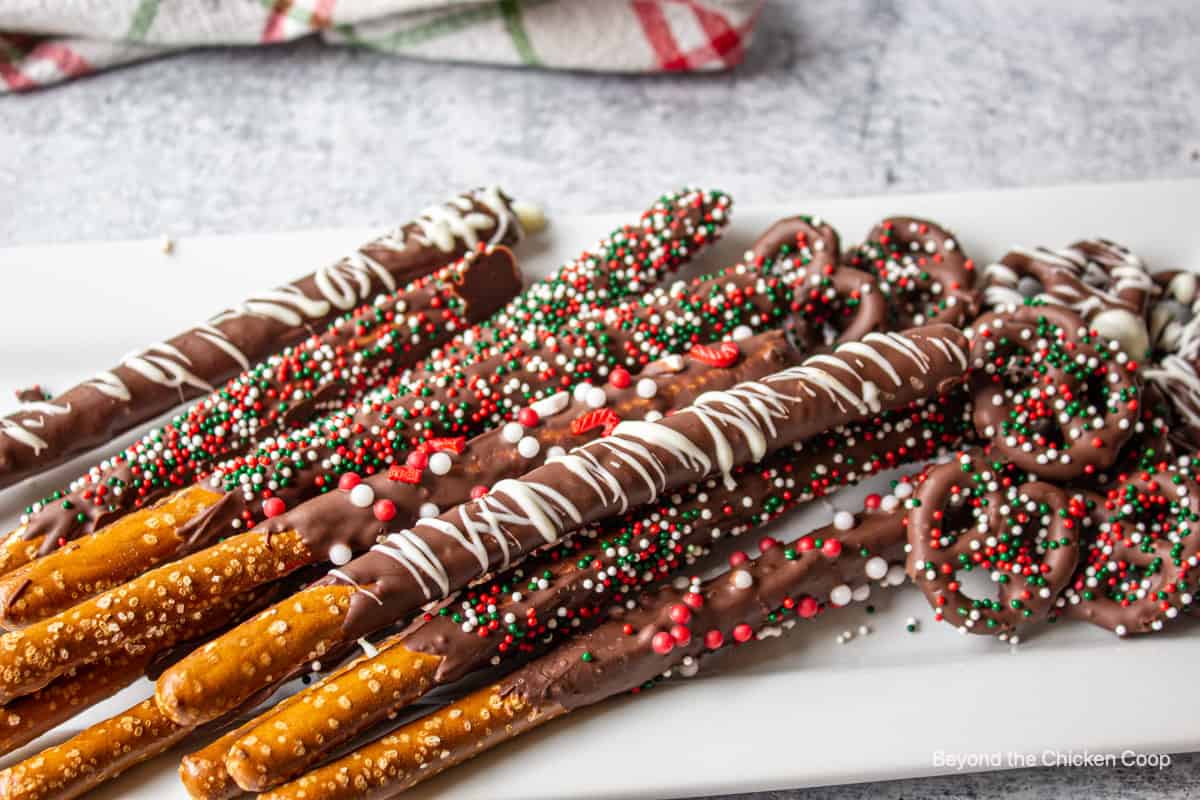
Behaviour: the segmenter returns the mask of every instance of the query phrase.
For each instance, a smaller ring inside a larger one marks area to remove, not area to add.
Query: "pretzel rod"
[[[315,329],[383,292],[394,292],[401,284],[430,273],[485,241],[490,244],[511,244],[521,236],[521,227],[510,201],[496,188],[468,192],[426,212],[411,223],[364,246],[342,260],[283,287],[252,298],[171,339],[125,358],[121,364],[76,386],[49,401],[32,403],[0,420],[0,488],[93,447],[187,399],[213,391],[213,386],[281,347],[301,341]]]
[[[0,754],[11,751],[121,690],[144,675],[154,677],[160,673],[163,662],[171,663],[196,646],[204,639],[222,631],[262,609],[287,591],[283,585],[257,590],[210,606],[191,616],[156,640],[148,642],[131,642],[116,652],[70,670],[42,689],[16,699],[0,710]]]
[[[68,487],[27,508],[17,531],[8,540],[1,557],[5,571],[21,566],[24,555],[34,553],[22,540],[36,540],[36,552],[43,555],[148,505],[208,474],[220,460],[242,453],[273,432],[294,427],[386,384],[389,376],[428,355],[433,348],[494,313],[521,288],[511,252],[501,246],[471,251],[453,264],[360,307],[330,323],[323,333],[279,352],[254,365],[120,453],[99,463]]]
[[[488,749],[576,709],[627,691],[639,691],[665,674],[694,675],[704,653],[773,636],[822,610],[847,605],[875,580],[887,585],[890,565],[903,559],[905,503],[912,486],[902,481],[893,494],[872,500],[870,509],[820,529],[789,545],[770,543],[760,557],[740,563],[727,573],[704,583],[694,578],[686,590],[666,589],[643,599],[638,609],[571,640],[505,678],[262,796],[263,800],[323,800],[390,797]]]
[[[0,754],[8,754],[92,706],[110,697],[142,676],[152,656],[152,652],[144,651],[136,654],[123,653],[107,657],[69,672],[41,690],[17,699],[0,710]]]
[[[731,541],[818,496],[825,496],[874,473],[873,458],[880,458],[890,467],[931,458],[957,445],[971,425],[963,391],[806,440],[800,448],[784,448],[758,464],[737,469],[733,491],[711,478],[626,517],[600,524],[462,595],[462,599],[424,616],[424,622],[380,645],[378,655],[359,659],[300,692],[286,709],[277,709],[228,744],[225,763],[241,788],[260,792],[289,779],[439,685],[453,683],[470,673],[542,651],[563,632],[574,634],[606,619],[611,608],[668,579],[707,556],[717,540]],[[896,566],[894,577],[903,580],[903,570]]]
[[[186,523],[180,531],[174,557],[202,548],[233,530],[245,529],[281,508],[297,504],[336,484],[339,472],[354,469],[368,474],[384,466],[433,434],[429,412],[436,407],[443,432],[475,434],[499,421],[500,401],[511,407],[511,394],[525,399],[529,391],[517,391],[532,383],[542,393],[553,392],[564,375],[547,363],[547,346],[557,348],[553,334],[573,316],[553,316],[529,329],[541,337],[532,348],[517,341],[516,348],[469,364],[470,359],[435,360],[434,378],[404,387],[403,395],[375,395],[363,404],[284,436],[265,440],[251,457],[231,459],[218,465],[208,486],[226,493],[207,513]],[[493,333],[516,319],[530,319],[549,293],[559,311],[589,307],[598,295],[615,294],[619,284],[611,274],[644,281],[676,266],[718,235],[729,203],[722,195],[693,192],[664,198],[646,214],[640,226],[627,226],[561,269],[557,275],[530,288],[489,322]],[[140,560],[126,553],[131,568],[111,578],[110,585],[153,566],[157,553]],[[599,360],[566,365],[584,377],[620,353],[613,344]],[[64,609],[63,604],[38,603],[35,609],[25,609],[23,619],[41,618]],[[385,425],[389,435],[377,439],[359,434]],[[494,387],[498,375],[507,373],[511,379],[498,394]],[[70,573],[73,561],[55,563],[55,570]],[[656,338],[639,345],[641,353],[655,345]],[[636,303],[626,305],[626,316],[635,314]],[[264,481],[264,467],[274,468]],[[770,299],[764,296],[758,305],[766,306]],[[628,344],[631,334],[618,341]],[[669,200],[679,208],[663,206]]]
[[[871,334],[860,343],[841,344],[831,355],[812,356],[801,365],[721,392],[708,392],[681,412],[655,422],[621,421],[612,434],[555,457],[520,480],[503,480],[478,499],[385,538],[369,552],[330,574],[328,586],[318,585],[250,623],[267,629],[266,639],[243,628],[234,637],[254,638],[265,673],[278,680],[284,663],[294,665],[308,659],[307,644],[328,640],[290,635],[293,626],[309,634],[341,628],[339,641],[349,641],[403,618],[424,603],[438,599],[491,570],[506,568],[514,559],[587,524],[655,499],[659,494],[720,471],[731,486],[730,472],[736,465],[760,459],[769,451],[835,426],[861,420],[881,410],[900,408],[955,384],[965,369],[964,337],[948,327],[933,327],[900,334]],[[164,711],[180,722],[194,722],[219,714],[245,690],[248,666],[237,675],[215,642],[167,671],[158,682],[157,697]],[[327,611],[319,615],[309,613],[318,606]]]
[[[628,372],[603,388],[586,385],[573,398],[565,392],[529,407],[518,421],[459,446],[453,460],[446,451],[417,459],[429,468],[408,467],[419,474],[396,481],[394,473],[378,474],[362,482],[342,480],[344,491],[328,493],[269,522],[268,530],[298,530],[310,541],[326,540],[331,562],[344,564],[351,552],[344,542],[373,543],[393,527],[408,525],[438,509],[456,506],[498,481],[523,474],[568,447],[596,439],[619,419],[655,418],[684,407],[707,392],[726,390],[743,381],[763,378],[796,361],[796,355],[778,331],[743,341],[742,347],[729,343],[719,363],[674,357],[649,365],[635,385]],[[347,639],[342,623],[353,596],[353,588],[316,585],[278,604],[167,673],[160,681],[163,709],[180,723],[212,718],[242,704],[248,695],[283,679],[306,662],[323,656],[328,649],[350,642],[396,620],[386,620]],[[231,649],[269,640],[276,644],[260,652],[261,663],[248,663],[231,657]],[[610,422],[590,424],[603,411]]]
[[[271,711],[266,714],[231,730],[221,736],[205,747],[182,757],[179,768],[180,779],[189,795],[193,800],[229,800],[242,794],[243,790],[236,783],[225,767],[224,758],[230,747],[262,718],[271,716]]]
[[[0,798],[15,800],[65,799],[78,797],[135,765],[164,752],[189,734],[192,729],[176,725],[160,713],[152,698],[148,699],[119,714],[89,728],[59,745],[48,748],[26,760],[0,772]]]
[[[109,620],[109,628],[74,638],[74,645],[43,656],[26,649],[16,672],[3,653],[5,639],[0,638],[0,698],[6,693],[6,675],[32,690],[52,678],[55,671],[70,668],[75,649],[95,655],[127,635],[142,636],[153,609],[198,603],[277,579],[302,566],[323,561],[337,544],[359,553],[375,542],[374,531],[366,541],[354,541],[326,527],[314,530],[287,529],[273,522],[271,527],[236,536],[187,557],[175,565],[165,565],[60,614],[71,624],[90,626],[94,611]],[[786,313],[789,284],[768,274],[776,267],[739,265],[712,277],[646,294],[639,301],[592,315],[578,334],[563,334],[562,343],[598,345],[587,362],[562,361],[586,377],[606,362],[623,358],[626,371],[639,370],[648,354],[687,348],[699,335],[749,332],[779,324]],[[248,516],[256,485],[249,475],[274,487],[272,501],[288,506],[287,497],[318,494],[339,484],[346,471],[371,473],[392,464],[409,442],[394,432],[410,426],[425,435],[431,433],[423,420],[408,413],[392,414],[381,403],[373,426],[341,424],[318,428],[321,435],[309,439],[295,432],[257,460],[271,467],[244,467],[245,480],[221,476],[234,489],[189,529],[187,549],[197,548],[238,522],[222,523],[238,507]],[[504,384],[516,397],[555,395],[566,377],[551,369],[540,353],[533,353],[523,364],[524,382]],[[476,408],[497,408],[492,388],[500,382],[493,370],[489,380],[480,368],[480,385],[463,405],[478,401]],[[92,603],[139,603],[140,616],[116,615]],[[56,617],[47,617],[32,627],[34,640],[48,642],[45,625],[52,625]],[[495,417],[480,413],[471,427],[486,427]],[[436,447],[440,442],[414,436],[413,441]],[[707,352],[707,359],[724,359],[722,352]],[[421,402],[424,395],[406,395],[413,402]],[[442,453],[434,453],[429,462],[440,460]],[[211,575],[222,575],[218,584]]]

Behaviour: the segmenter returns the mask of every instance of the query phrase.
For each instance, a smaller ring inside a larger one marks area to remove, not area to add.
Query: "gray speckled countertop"
[[[1098,180],[1200,176],[1200,8],[1194,0],[1124,3],[1102,0],[1001,1],[774,0],[746,64],[733,74],[639,78],[540,73],[414,62],[306,43],[253,51],[211,50],[124,69],[27,97],[0,99],[0,244],[384,224],[466,184],[496,181],[558,213],[634,208],[663,189],[684,181],[724,187],[743,203],[787,202],[799,193],[831,195],[1009,186]],[[1169,770],[1033,770],[764,794],[758,800],[892,798],[1182,798],[1200,795],[1200,756],[1180,756]]]

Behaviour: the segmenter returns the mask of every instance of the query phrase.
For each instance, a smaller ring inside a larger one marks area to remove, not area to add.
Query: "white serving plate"
[[[911,586],[872,597],[877,612],[868,617],[862,604],[801,626],[786,637],[740,649],[691,680],[662,686],[640,697],[618,699],[552,724],[425,785],[408,796],[483,800],[682,797],[941,774],[954,769],[935,762],[935,754],[1029,754],[1038,765],[1043,753],[1184,752],[1200,749],[1200,694],[1194,691],[1200,639],[1186,623],[1168,634],[1127,641],[1082,625],[1053,627],[1014,650],[990,639],[961,636],[939,624]],[[175,332],[251,292],[303,273],[375,232],[358,230],[184,239],[170,257],[153,241],[0,249],[4,310],[0,323],[0,411],[11,410],[13,390],[36,382],[61,390],[137,346]],[[735,208],[735,222],[725,242],[701,264],[705,269],[731,263],[760,230],[782,214],[818,213],[834,223],[848,242],[859,238],[873,222],[890,212],[929,216],[955,229],[968,252],[980,263],[1000,256],[1011,243],[1063,245],[1079,237],[1102,235],[1124,242],[1158,268],[1200,265],[1200,228],[1193,219],[1200,202],[1200,180],[927,195],[828,199],[798,197],[792,206]],[[630,215],[555,218],[542,239],[523,248],[525,274],[541,275]],[[162,800],[186,795],[174,776],[179,750],[136,768],[92,796]],[[7,531],[23,506],[77,474],[87,458],[0,493],[0,519]],[[145,680],[1,762],[5,765],[148,696]],[[792,538],[829,519],[829,507],[815,507],[787,519],[774,534]],[[866,623],[874,632],[839,646],[836,634]],[[855,508],[866,487],[833,498],[839,507]],[[904,631],[909,615],[924,622],[916,635]],[[1002,756],[1001,768],[1019,765]]]

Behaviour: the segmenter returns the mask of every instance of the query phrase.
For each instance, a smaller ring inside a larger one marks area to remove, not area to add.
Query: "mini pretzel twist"
[[[1186,465],[1141,472],[1109,488],[1105,495],[1089,494],[1092,524],[1084,541],[1079,567],[1057,604],[1056,613],[1088,621],[1115,632],[1119,636],[1159,631],[1181,612],[1193,608],[1200,583],[1200,486],[1195,478],[1198,464],[1193,457]]]
[[[1024,306],[1009,313],[984,315],[973,324],[972,357],[976,429],[1000,456],[1034,475],[1051,480],[1067,480],[1109,468],[1116,460],[1122,446],[1134,432],[1139,413],[1138,365],[1119,349],[1113,350],[1070,311],[1057,306]]]
[[[993,634],[1008,638],[1021,626],[1045,620],[1059,592],[1069,583],[1078,560],[1080,532],[1087,514],[1084,502],[1045,482],[1027,482],[1018,470],[991,460],[979,450],[959,454],[954,460],[929,470],[916,491],[917,503],[908,516],[907,531],[909,545],[908,570],[941,620],[972,633]],[[978,569],[988,574],[997,587],[997,597],[969,597],[961,586],[962,574]]]

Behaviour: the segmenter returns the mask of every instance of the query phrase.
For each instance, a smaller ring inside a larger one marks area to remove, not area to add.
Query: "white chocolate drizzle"
[[[892,333],[867,335],[858,345],[837,347],[834,356],[811,357],[798,366],[778,372],[758,382],[745,382],[728,390],[705,393],[671,419],[690,413],[699,419],[709,441],[701,444],[667,424],[641,421],[621,421],[611,434],[550,458],[545,463],[560,465],[595,495],[596,504],[624,513],[631,503],[618,471],[630,471],[645,484],[649,503],[671,487],[669,462],[680,465],[698,479],[712,473],[714,464],[729,485],[735,465],[735,449],[728,435],[736,430],[753,461],[761,460],[777,435],[777,423],[792,414],[795,407],[823,394],[843,412],[850,408],[862,415],[880,410],[880,388],[860,374],[866,360],[885,376],[891,390],[903,389],[905,377],[895,363],[910,361],[917,369],[911,381],[928,374],[934,363],[908,335]],[[523,547],[510,539],[509,526],[533,528],[545,544],[556,543],[571,524],[580,525],[584,518],[578,506],[556,489],[533,479],[504,479],[477,501],[460,505],[453,516],[420,520],[412,529],[392,534],[374,548],[405,567],[429,601],[436,587],[443,597],[451,589],[448,571],[427,543],[445,535],[469,553],[479,565],[479,575],[510,565],[511,551]],[[929,338],[948,361],[965,370],[968,356],[955,342]],[[496,543],[499,559],[490,557],[485,537]],[[799,394],[793,396],[774,388],[789,382]]]

